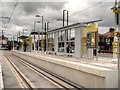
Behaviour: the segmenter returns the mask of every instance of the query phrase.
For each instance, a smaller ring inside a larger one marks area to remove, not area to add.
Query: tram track
[[[11,69],[18,81],[22,89],[23,87],[23,90],[29,90],[27,89],[31,90],[34,90],[33,87],[34,89],[34,85],[27,79],[23,73],[21,73],[21,72],[11,60],[5,55],[4,55],[7,60],[7,62],[9,65]]]
[[[87,90],[85,88],[78,86],[64,79],[62,79],[62,78],[57,76],[52,73],[50,73],[50,72],[43,69],[44,68],[39,68],[36,66],[30,63],[24,59],[18,56],[12,54],[13,56],[19,59],[18,62],[22,63],[22,64],[32,70],[36,73],[39,74],[39,75],[44,77],[45,78],[50,79],[48,80],[52,82],[59,87],[62,87],[62,90],[64,89],[65,90],[69,90],[74,88],[76,90]]]

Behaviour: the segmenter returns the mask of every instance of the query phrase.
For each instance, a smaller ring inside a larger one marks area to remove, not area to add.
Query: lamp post
[[[9,47],[11,50],[12,46],[11,48],[12,44],[12,34],[8,34],[6,35],[11,36],[10,38],[9,36],[10,42],[10,47]]]
[[[41,44],[42,50],[43,52],[44,50],[44,45],[43,34],[43,16],[37,15],[35,16],[37,17],[41,17],[42,19],[42,44],[41,42],[42,46]]]
[[[14,34],[13,36],[13,51],[14,49]]]
[[[63,28],[64,26],[64,25],[65,13],[66,10],[63,10]]]
[[[63,18],[61,19],[57,19],[57,21],[63,21],[63,28],[65,25],[65,21],[67,21],[67,26],[68,26],[69,19],[68,21],[69,17],[68,14],[70,13],[66,10],[63,10]],[[65,12],[67,12],[67,20],[65,18]]]
[[[35,26],[36,22],[35,20],[34,23],[34,33],[36,29],[36,24]],[[34,35],[34,52],[35,50],[35,33]]]
[[[48,45],[47,40],[48,42],[48,36],[49,24],[51,22],[47,22],[47,26],[46,33],[46,49],[48,52]]]
[[[19,32],[19,36],[20,38],[20,30]],[[19,38],[19,43],[20,43],[20,39]]]
[[[27,29],[23,29],[23,35],[25,34],[24,31],[27,31]]]
[[[47,34],[49,27],[49,23],[51,22],[46,22],[45,25],[45,51],[47,51]]]
[[[49,23],[51,22],[47,22],[47,32],[49,29]]]
[[[19,36],[17,35],[13,35],[13,50],[15,50],[14,47],[15,44],[14,41],[15,36]]]
[[[18,34],[16,35],[17,37],[17,45],[18,43]]]
[[[40,31],[38,31],[38,53],[39,51],[39,47],[40,35]],[[35,22],[38,23],[42,23],[39,21]]]
[[[63,10],[63,27],[64,27],[65,15],[65,11],[67,12],[67,26],[68,24],[68,12],[69,11],[65,10]]]
[[[1,34],[2,39],[2,43],[1,44],[3,45],[4,34],[4,30],[1,30],[2,36]]]
[[[3,33],[3,29],[2,32],[2,46],[3,44],[3,40],[4,36]]]

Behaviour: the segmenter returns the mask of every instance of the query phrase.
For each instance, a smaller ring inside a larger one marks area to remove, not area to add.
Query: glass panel
[[[58,41],[64,41],[65,33],[65,31],[59,31],[58,34]]]
[[[68,42],[68,30],[66,30],[66,38]]]
[[[48,33],[48,43],[47,41],[48,45],[48,50],[50,51],[54,51],[54,33],[50,33],[49,35]]]
[[[60,52],[64,52],[64,42],[59,42],[58,45],[58,51]]]
[[[71,29],[71,35],[70,40],[75,40],[75,29]]]
[[[50,42],[50,34],[48,34],[48,42]]]
[[[61,33],[62,32],[58,31],[58,41],[61,41]]]
[[[66,52],[69,53],[75,53],[75,43],[73,42],[67,42],[66,45],[67,43]]]
[[[68,41],[70,41],[71,35],[71,30],[68,30]]]
[[[64,41],[65,33],[65,31],[60,32],[62,33],[61,41]]]
[[[66,30],[66,35],[67,41],[75,40],[75,29],[68,29],[70,30]]]

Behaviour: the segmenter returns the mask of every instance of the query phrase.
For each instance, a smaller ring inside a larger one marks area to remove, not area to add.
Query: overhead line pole
[[[3,44],[3,40],[4,36],[3,33],[3,29],[2,32],[2,46]]]

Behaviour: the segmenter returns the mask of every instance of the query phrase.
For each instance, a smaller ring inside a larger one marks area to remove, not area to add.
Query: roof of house
[[[103,34],[102,35],[102,36],[107,38],[114,37],[114,28],[110,28],[109,31]]]

